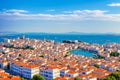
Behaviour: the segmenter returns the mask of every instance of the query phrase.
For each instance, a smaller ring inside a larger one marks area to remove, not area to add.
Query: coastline
[[[68,34],[70,35],[66,34],[62,35],[63,34],[53,34],[55,35],[51,34],[47,34],[33,33],[25,33],[25,35],[27,38],[36,39],[40,39],[45,40],[43,39],[50,40],[55,40],[57,42],[62,42],[64,40],[78,40],[92,44],[101,44],[99,45],[105,44],[120,43],[120,37],[119,39],[120,35],[115,36],[117,35],[103,35],[105,34],[101,35],[78,35],[80,34],[74,35],[72,35]],[[22,34],[20,33],[16,33],[14,34],[1,36],[0,39],[0,41],[3,41],[3,38],[7,38],[10,39],[11,37],[11,39],[20,37]],[[109,43],[108,41],[109,39]]]

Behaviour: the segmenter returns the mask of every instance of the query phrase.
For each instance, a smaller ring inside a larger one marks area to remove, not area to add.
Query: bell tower
[[[22,35],[21,39],[24,39],[25,37],[24,33],[22,33]]]

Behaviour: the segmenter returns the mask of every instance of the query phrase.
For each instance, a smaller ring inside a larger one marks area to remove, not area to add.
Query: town
[[[0,43],[0,80],[20,80],[20,77],[22,77],[28,80],[30,80],[34,75],[38,74],[42,75],[45,79],[46,80],[73,80],[76,78],[80,80],[99,80],[104,78],[109,75],[113,72],[118,71],[120,71],[120,58],[119,54],[118,56],[110,54],[115,52],[118,53],[120,52],[120,44],[115,43],[111,44],[105,44],[101,45],[97,44],[91,44],[84,42],[75,41],[74,43],[68,43],[56,42],[53,40],[43,40],[24,38],[24,35],[22,38],[8,39],[7,39]],[[79,55],[71,54],[70,51],[74,49],[78,49],[94,52],[97,57],[93,58],[94,57],[87,57],[83,55]]]

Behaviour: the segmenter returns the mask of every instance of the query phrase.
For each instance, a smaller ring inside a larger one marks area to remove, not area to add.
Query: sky
[[[46,32],[55,33],[74,32],[95,33],[120,33],[120,0],[0,0],[0,32],[4,32],[9,31],[9,32],[13,31],[18,32]]]

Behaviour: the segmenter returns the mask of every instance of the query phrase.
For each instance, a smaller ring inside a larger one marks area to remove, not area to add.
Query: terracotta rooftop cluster
[[[119,47],[120,45],[118,44],[100,45],[96,44],[90,44],[83,42],[77,42],[74,44],[63,43],[52,41],[41,40],[33,39],[13,39],[0,44],[0,64],[2,69],[7,68],[7,65],[11,65],[10,70],[16,73],[18,73],[17,72],[25,77],[30,78],[34,75],[32,74],[36,74],[38,73],[43,75],[44,77],[49,76],[54,76],[53,78],[56,80],[62,79],[71,80],[76,77],[84,79],[93,78],[103,78],[115,71],[120,70],[120,64],[119,60],[120,60],[119,56],[117,57],[111,57],[109,56],[110,52],[117,51],[118,53],[120,49]],[[95,59],[91,57],[87,57],[80,55],[69,54],[69,51],[73,49],[79,49],[77,48],[89,51],[94,52],[98,55],[104,56],[104,58],[102,59]],[[20,47],[26,47],[28,46],[35,49],[34,50],[28,49],[23,49]],[[7,46],[14,45],[14,47],[12,48],[8,48],[3,46],[5,45]],[[99,68],[97,68],[93,65],[97,64]],[[53,75],[51,73],[49,74],[50,71],[55,72]],[[49,77],[45,79],[48,80],[50,79],[47,79],[52,77]],[[58,75],[56,75],[54,74],[58,73]],[[29,72],[32,71],[33,73]],[[28,75],[26,74],[31,73]]]

